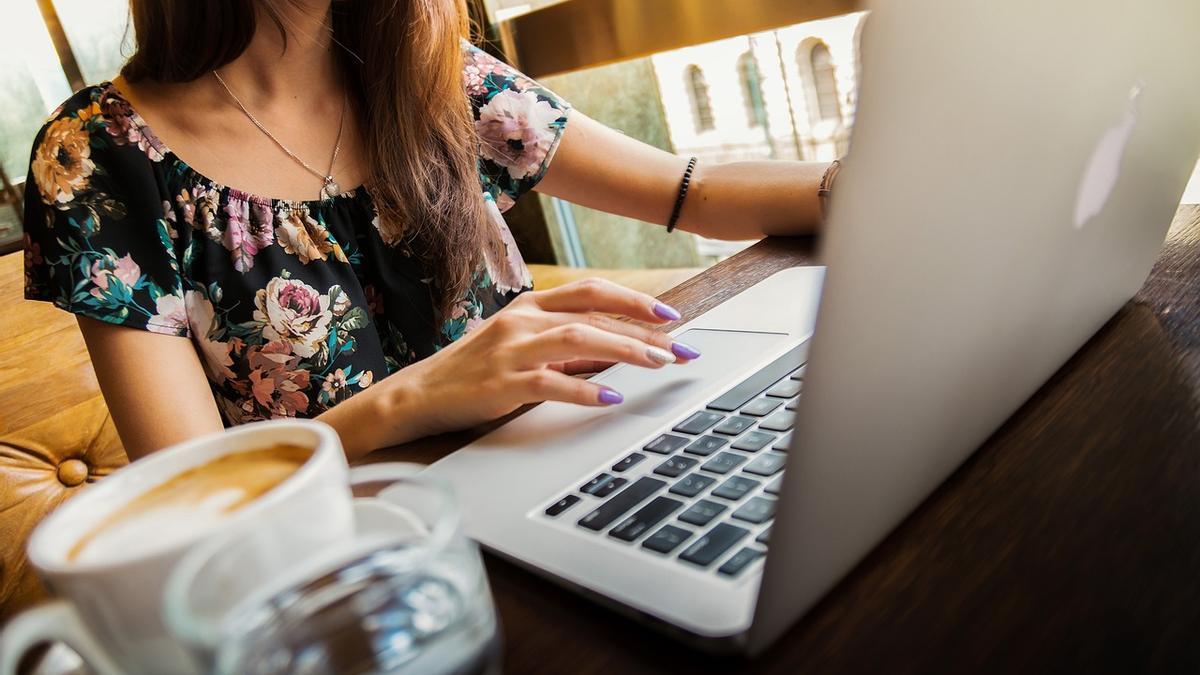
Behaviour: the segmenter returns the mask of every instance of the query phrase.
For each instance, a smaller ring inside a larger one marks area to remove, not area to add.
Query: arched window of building
[[[827,45],[819,41],[813,44],[801,58],[801,73],[806,71],[810,81],[811,98],[809,108],[811,113],[816,112],[814,122],[840,119],[841,115],[836,75],[831,55]]]
[[[702,132],[711,130],[715,128],[713,113],[707,84],[702,70],[695,64],[688,66],[686,73],[686,81],[692,105],[696,132]]]
[[[738,59],[738,69],[749,125],[753,127],[762,127],[766,120],[765,104],[761,84],[761,76],[756,59],[751,52],[746,52]]]

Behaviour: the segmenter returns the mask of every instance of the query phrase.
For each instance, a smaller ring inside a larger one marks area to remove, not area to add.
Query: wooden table
[[[489,574],[505,630],[507,673],[585,674],[684,673],[991,673],[1200,672],[1200,229],[1200,206],[1181,207],[1159,260],[1142,290],[932,495],[773,648],[753,661],[714,657],[693,652],[652,631],[501,560],[488,556]],[[780,269],[811,262],[811,240],[770,240],[760,243],[661,296],[692,317]],[[377,453],[372,459],[432,461],[472,439],[478,432],[442,437]]]

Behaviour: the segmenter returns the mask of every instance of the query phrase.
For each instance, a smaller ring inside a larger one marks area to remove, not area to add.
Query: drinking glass
[[[469,675],[499,672],[499,634],[491,596],[477,546],[462,534],[457,507],[448,486],[415,471],[398,479],[393,465],[379,468],[379,481],[372,482],[373,465],[351,470],[355,491],[356,534],[349,544],[271,575],[254,573],[269,553],[259,539],[247,530],[232,532],[190,553],[171,574],[164,597],[165,623],[187,645],[202,671],[219,675],[272,675],[377,674]]]

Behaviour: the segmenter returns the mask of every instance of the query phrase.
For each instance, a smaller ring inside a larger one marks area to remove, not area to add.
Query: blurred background
[[[865,17],[856,0],[468,0],[486,48],[536,78],[590,116],[650,144],[706,162],[772,158],[828,161],[845,153],[854,120],[857,97],[858,44]],[[48,114],[75,89],[112,78],[132,49],[127,0],[5,0],[5,19],[0,25],[0,174],[0,253],[20,247],[20,202],[32,138]],[[659,291],[753,243],[712,241],[681,232],[668,236],[661,227],[610,215],[539,195],[509,211],[509,221],[528,262],[565,268],[674,271],[642,285]],[[1200,202],[1200,164],[1183,202]]]

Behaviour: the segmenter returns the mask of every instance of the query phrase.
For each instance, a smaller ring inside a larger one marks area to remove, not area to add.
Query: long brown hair
[[[357,97],[371,196],[380,216],[380,233],[389,244],[405,239],[429,267],[435,311],[444,314],[472,280],[489,232],[476,167],[478,142],[461,77],[462,60],[460,40],[469,34],[469,20],[464,0],[356,0],[333,3],[333,40],[352,96]],[[278,5],[282,0],[130,0],[137,49],[121,71],[128,81],[190,82],[236,59],[252,41],[260,8],[287,40]]]

